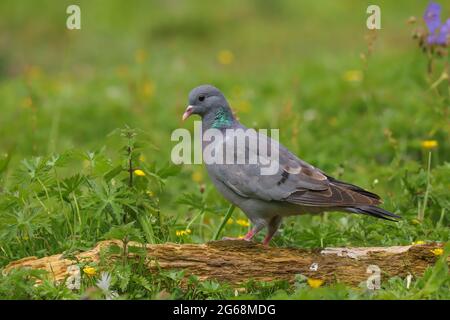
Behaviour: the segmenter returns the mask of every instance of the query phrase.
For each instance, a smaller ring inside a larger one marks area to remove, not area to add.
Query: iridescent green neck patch
[[[214,120],[212,126],[212,128],[216,128],[218,129],[228,127],[232,125],[233,119],[230,111],[225,109],[226,108],[221,107],[217,112],[215,115]]]

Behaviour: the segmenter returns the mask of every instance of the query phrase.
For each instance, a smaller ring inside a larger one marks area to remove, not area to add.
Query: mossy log
[[[172,243],[145,245],[147,253],[146,264],[153,273],[161,269],[166,270],[184,270],[186,276],[195,275],[201,280],[212,279],[237,286],[251,279],[258,281],[264,281],[287,280],[292,282],[297,274],[301,274],[310,278],[320,279],[327,283],[339,282],[351,285],[358,285],[361,281],[366,281],[371,274],[368,268],[371,264],[380,267],[381,281],[393,276],[405,277],[410,274],[415,277],[422,275],[426,268],[434,264],[438,257],[432,250],[442,248],[442,244],[432,243],[422,245],[383,247],[307,249],[270,247],[250,242],[225,240],[211,242],[204,244],[176,244]],[[20,267],[27,267],[47,270],[52,277],[58,281],[64,280],[68,275],[68,268],[80,262],[99,262],[101,250],[113,244],[122,245],[119,240],[99,242],[92,250],[76,254],[70,259],[61,254],[41,258],[31,257],[19,260],[11,263],[5,267],[4,272]],[[131,243],[128,245],[139,245]]]

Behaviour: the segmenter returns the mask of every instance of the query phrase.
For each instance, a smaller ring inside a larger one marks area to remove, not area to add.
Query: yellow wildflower
[[[140,64],[142,64],[147,58],[147,53],[142,49],[140,49],[135,52],[135,61]]]
[[[144,177],[142,176],[146,176],[145,172],[143,170],[137,169],[135,171],[134,169],[134,174],[137,176]]]
[[[229,220],[228,218],[227,224],[231,225],[231,223],[232,225],[234,221],[231,217]]]
[[[359,70],[348,70],[342,75],[343,79],[348,82],[361,82],[363,78],[363,73]]]
[[[442,248],[438,248],[436,249],[430,250],[435,256],[439,256],[443,254],[444,250]]]
[[[238,219],[237,221],[236,219],[236,224],[237,224],[243,227],[248,227],[250,224],[248,220],[244,219]]]
[[[120,77],[125,77],[129,75],[129,71],[128,66],[124,65],[121,65],[116,68],[116,74]]]
[[[338,123],[338,121],[336,117],[332,117],[328,119],[328,123],[332,126],[336,126]]]
[[[227,50],[222,50],[218,53],[217,58],[218,62],[223,65],[228,65],[232,63],[234,59],[234,55],[231,51]]]
[[[155,90],[155,86],[153,82],[149,81],[146,81],[142,86],[142,94],[143,96],[148,98],[153,96]]]
[[[176,236],[180,237],[185,236],[191,234],[191,230],[189,229],[185,229],[187,230],[177,230],[176,232]]]
[[[95,268],[90,266],[87,266],[83,268],[83,272],[89,276],[94,276],[96,274],[96,270]]]
[[[412,245],[422,245],[426,244],[426,242],[422,240],[417,240],[419,241],[412,242]]]
[[[438,146],[438,142],[435,140],[425,140],[421,142],[421,145],[423,149],[429,149],[427,150],[435,148]]]
[[[22,104],[24,108],[29,108],[33,105],[33,101],[31,97],[27,97],[22,100]]]
[[[308,285],[312,288],[319,288],[324,282],[324,280],[319,279],[315,279],[309,278],[307,280]]]
[[[247,113],[251,111],[251,104],[246,100],[240,100],[236,102],[238,103],[233,104],[233,106],[235,110],[240,112]]]
[[[32,79],[36,79],[36,78],[40,77],[40,76],[42,72],[41,68],[38,66],[29,66],[31,67],[27,68],[26,73],[27,76]]]
[[[231,90],[231,94],[234,96],[237,96],[238,97],[242,96],[242,92],[243,92],[242,88],[239,86],[238,85],[234,86]]]
[[[191,177],[192,181],[197,182],[195,183],[199,183],[203,181],[203,176],[201,171],[197,171],[193,172]]]

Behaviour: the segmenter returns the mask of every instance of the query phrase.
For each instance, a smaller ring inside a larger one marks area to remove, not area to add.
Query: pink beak
[[[184,121],[191,115],[193,111],[193,108],[190,104],[186,109],[182,117],[183,122]]]

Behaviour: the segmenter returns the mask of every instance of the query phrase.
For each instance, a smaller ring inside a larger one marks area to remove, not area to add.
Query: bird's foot
[[[246,236],[236,238],[230,237],[223,237],[222,240],[239,240],[250,241],[253,237],[255,235],[255,231],[251,230],[245,235]]]
[[[273,236],[273,233],[272,235],[268,234],[264,239],[262,243],[264,246],[269,247],[269,244]]]
[[[250,241],[250,239],[246,239],[245,237],[223,237],[222,240],[239,240]]]
[[[223,237],[222,240],[231,241],[238,241],[236,240],[243,241],[250,241],[252,240],[245,237]],[[264,239],[262,243],[262,245],[266,247],[270,247],[270,245],[269,244],[271,239]]]

